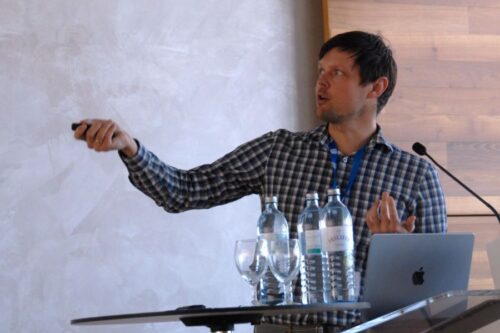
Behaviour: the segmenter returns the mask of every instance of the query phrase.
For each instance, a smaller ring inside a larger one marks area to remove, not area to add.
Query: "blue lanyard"
[[[355,153],[353,164],[346,189],[343,195],[341,192],[341,198],[342,202],[349,198],[350,192],[358,174],[361,166],[361,163],[365,153],[365,146],[363,146]],[[332,177],[331,188],[337,188],[338,186],[336,174],[337,174],[338,164],[339,151],[335,142],[332,140],[329,144],[329,148],[331,156],[332,167],[333,169],[332,173]]]

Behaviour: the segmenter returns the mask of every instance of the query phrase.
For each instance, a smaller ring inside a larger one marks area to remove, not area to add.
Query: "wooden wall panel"
[[[453,196],[447,198],[447,203],[455,208],[452,214],[459,214],[457,215],[468,214],[480,214],[484,213],[484,206],[482,203],[471,196],[461,196],[457,195]],[[490,203],[494,207],[500,207],[500,196],[493,196],[483,195],[483,199]],[[493,224],[489,226],[492,231],[498,230],[498,222],[496,226]],[[466,193],[464,189],[460,188],[457,184],[453,184],[456,188],[460,190],[462,194]],[[475,219],[477,217],[471,217],[471,219]]]
[[[454,169],[475,170],[478,165],[488,166],[490,168],[498,175],[500,175],[500,142],[450,142],[448,145],[448,149],[450,156],[448,160],[448,166]],[[474,156],[474,159],[466,158],[469,156]],[[493,188],[491,190],[499,190]]]
[[[382,34],[392,47],[399,69],[398,82],[393,96],[380,116],[379,121],[385,133],[393,142],[410,151],[413,142],[420,141],[426,145],[431,155],[500,210],[500,1],[496,0],[326,0],[328,38],[338,33],[353,30],[362,30]],[[450,231],[473,231],[476,235],[476,242],[471,287],[493,287],[484,245],[487,241],[500,237],[500,228],[493,218],[462,218],[454,217],[449,219]],[[447,198],[448,214],[487,214],[491,212],[441,171],[440,176]]]
[[[498,0],[351,0],[354,2],[367,2],[400,4],[405,4],[412,3],[410,4],[428,5],[432,5],[447,6],[451,7],[455,6],[462,7],[479,7],[500,8],[500,4]]]
[[[469,119],[481,116],[492,117],[499,116],[498,111],[500,108],[500,97],[499,90],[486,88],[479,89],[475,88],[449,87],[431,87],[411,86],[404,89],[398,89],[398,93],[394,95],[390,101],[398,104],[398,108],[409,112],[416,116],[425,117],[435,115],[463,116]],[[463,112],[467,109],[467,113]]]
[[[465,141],[463,142],[474,141],[494,142],[495,138],[498,137],[500,122],[500,116],[483,116],[471,117],[464,115],[440,115],[430,114],[426,115],[418,114],[407,114],[403,113],[401,107],[391,113],[387,112],[379,116],[379,122],[382,126],[385,134],[395,142],[403,140],[420,141],[424,144],[430,141],[440,142]],[[475,171],[479,171],[477,176],[480,177],[480,172],[489,172],[488,165],[478,165]],[[474,158],[472,155],[466,158]],[[432,156],[433,152],[428,151]],[[477,181],[482,181],[478,177]],[[399,112],[395,115],[393,112]],[[490,184],[491,187],[496,184]]]
[[[399,73],[398,82],[398,86],[409,87],[429,87],[428,79],[432,76],[432,87],[437,88],[480,88],[495,91],[500,91],[500,63],[490,62],[473,62],[451,61],[428,61],[419,59],[417,60],[406,59],[398,68]]]
[[[372,31],[376,31],[380,29],[380,17],[393,18],[385,21],[383,28],[385,33],[396,33],[403,31],[410,33],[435,33],[446,34],[450,33],[459,34],[468,34],[468,15],[467,8],[463,7],[433,6],[409,4],[388,4],[380,2],[344,1],[330,1],[329,16],[335,20],[335,27],[350,26],[354,30],[359,29]],[[344,15],[335,15],[340,12]]]
[[[474,34],[489,34],[500,35],[500,26],[499,22],[500,14],[500,8],[476,7],[468,7],[469,29],[469,33]]]
[[[439,35],[426,32],[425,30],[407,35],[397,32],[386,32],[382,29],[363,29],[362,25],[357,25],[348,29],[336,27],[330,29],[331,36],[348,30],[363,30],[376,33],[380,32],[389,42],[394,51],[399,64],[403,64],[408,60],[425,60],[431,62],[438,60],[445,61],[484,62],[491,62],[498,63],[500,60],[500,35],[473,35],[459,34],[449,35],[443,34]],[[339,7],[331,12],[330,17],[334,12],[338,13]]]

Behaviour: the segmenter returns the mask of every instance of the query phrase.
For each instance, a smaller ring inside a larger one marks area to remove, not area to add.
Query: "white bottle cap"
[[[277,205],[278,201],[278,197],[276,196],[266,196],[265,199],[265,203],[276,203]]]
[[[328,189],[327,193],[329,196],[334,195],[340,195],[340,189],[338,188],[330,189],[332,188]]]
[[[314,193],[307,193],[306,196],[306,200],[319,200],[319,196],[317,192],[312,192]]]

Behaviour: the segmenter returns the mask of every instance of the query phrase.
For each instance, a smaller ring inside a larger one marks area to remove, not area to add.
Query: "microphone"
[[[500,224],[500,215],[492,205],[487,202],[467,186],[447,170],[437,162],[428,154],[425,146],[418,142],[415,142],[412,147],[412,148],[418,155],[422,156],[426,156],[437,166],[444,172],[459,184],[491,210],[497,218]]]

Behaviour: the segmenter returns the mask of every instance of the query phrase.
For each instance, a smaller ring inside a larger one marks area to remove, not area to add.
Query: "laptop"
[[[374,234],[369,247],[365,279],[363,300],[370,303],[371,307],[365,314],[367,320],[372,319],[433,296],[452,290],[467,290],[470,272],[474,239],[473,233],[441,233],[437,234]]]

